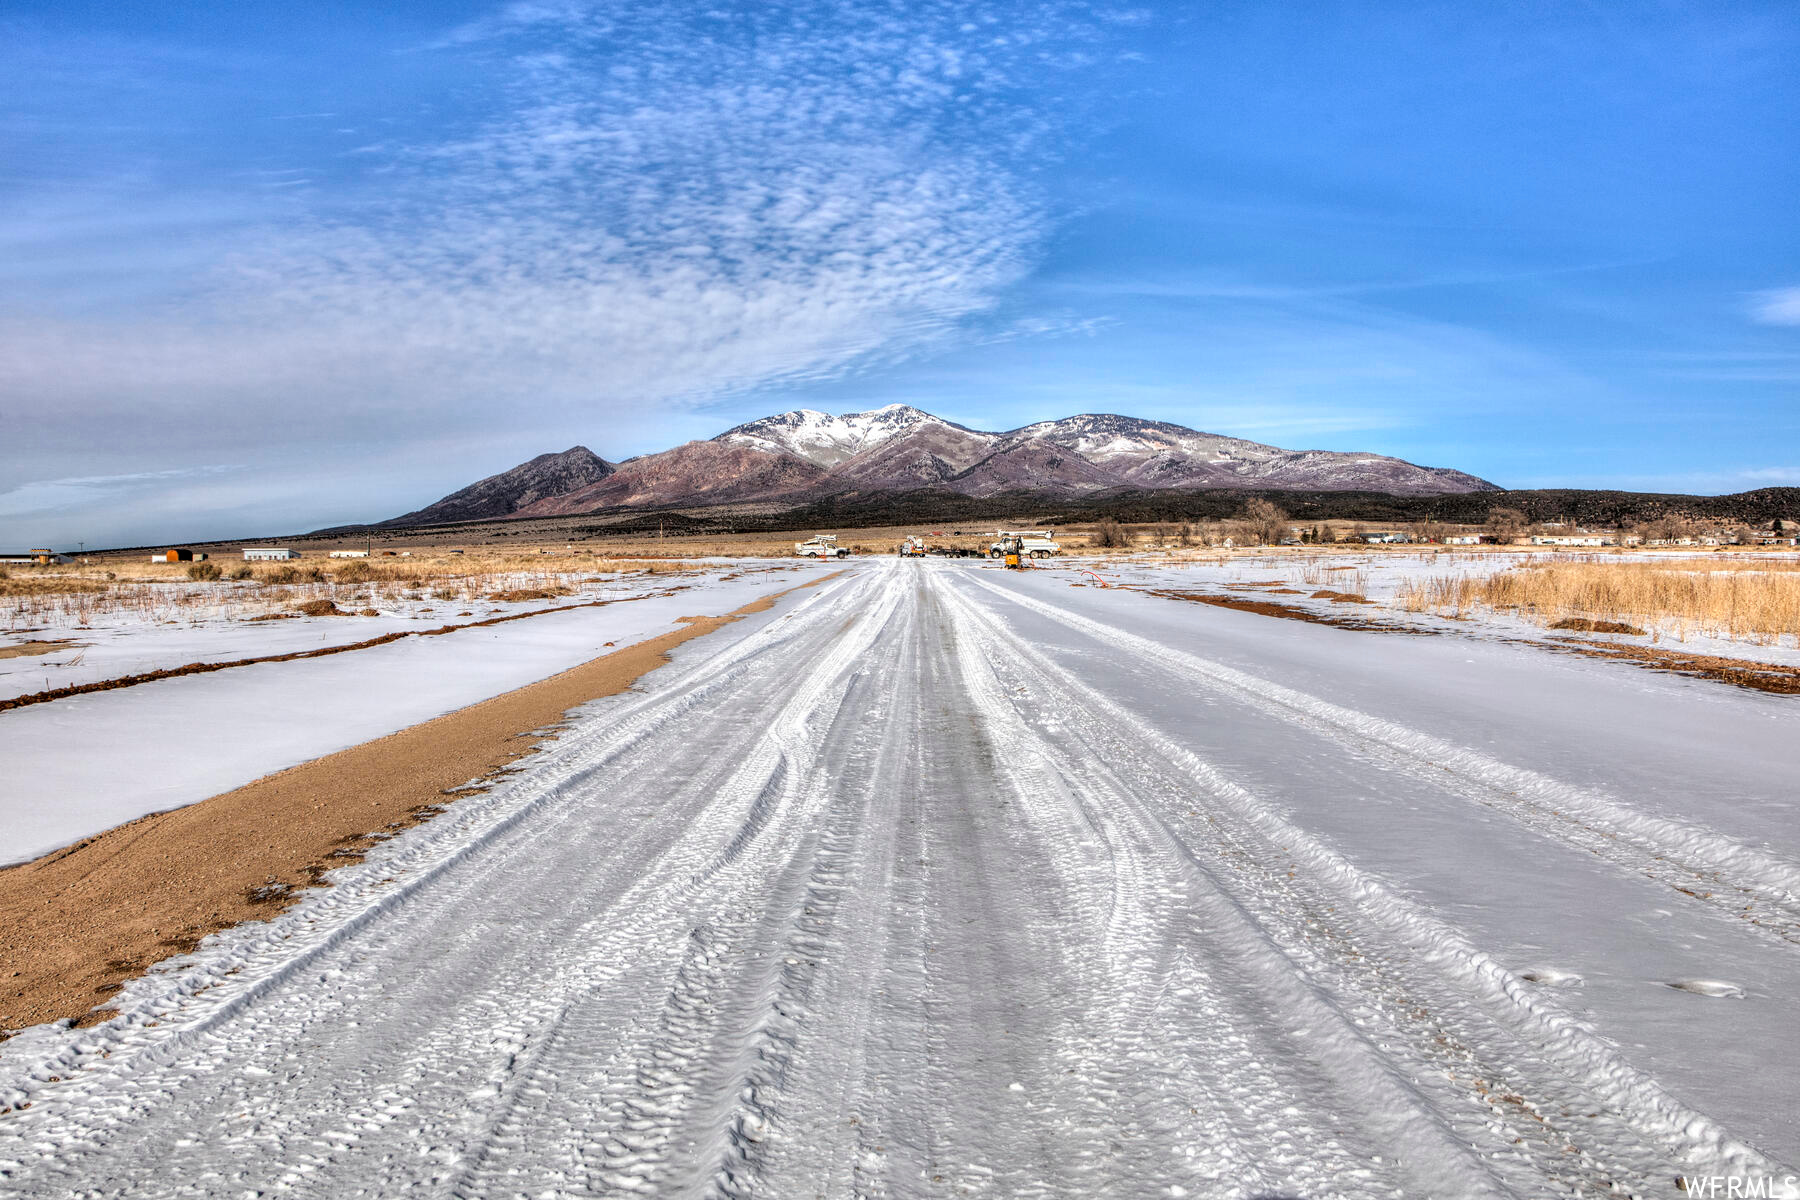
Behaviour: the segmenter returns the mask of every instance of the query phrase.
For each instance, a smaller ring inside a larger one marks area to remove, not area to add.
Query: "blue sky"
[[[1121,411],[1298,448],[1368,449],[1471,471],[1509,486],[1585,486],[1716,492],[1800,482],[1800,8],[1790,3],[1227,3],[1104,7],[1089,4],[533,2],[369,6],[14,4],[0,21],[0,422],[0,542],[109,544],[276,532],[392,515],[538,453],[580,443],[617,460],[794,406],[843,411],[902,401],[987,429],[1086,411]]]

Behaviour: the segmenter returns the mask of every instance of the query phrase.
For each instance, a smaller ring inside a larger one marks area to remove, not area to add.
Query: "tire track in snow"
[[[1161,671],[1207,683],[1272,716],[1331,738],[1356,758],[1386,770],[1403,771],[1438,788],[1501,813],[1535,833],[1588,853],[1619,869],[1648,877],[1763,936],[1800,947],[1800,864],[1735,841],[1710,829],[1636,811],[1595,789],[1576,786],[1370,714],[1362,713],[1094,620],[1059,606],[975,579],[989,593],[1091,637]]]
[[[964,599],[970,622],[986,626],[994,658],[1032,681],[1025,691],[1053,696],[1052,711],[1088,718],[1066,722],[1106,761],[1143,767],[1123,798],[1161,794],[1176,812],[1209,801],[1200,839],[1180,839],[1183,853],[1195,853],[1222,835],[1240,869],[1219,875],[1245,916],[1291,954],[1297,973],[1335,980],[1333,990],[1367,1002],[1347,1010],[1350,1026],[1386,1025],[1376,1039],[1383,1054],[1409,1039],[1425,1064],[1454,1078],[1511,1136],[1538,1147],[1534,1168],[1551,1180],[1566,1174],[1555,1166],[1571,1149],[1587,1162],[1564,1183],[1587,1186],[1653,1177],[1666,1162],[1678,1164],[1690,1174],[1750,1174],[1779,1180],[1783,1169],[1669,1095],[1632,1067],[1607,1043],[1467,941],[1457,930],[1397,897],[1209,764],[1140,722],[1111,700],[1038,654],[994,617]],[[1296,895],[1307,883],[1283,881],[1274,866],[1285,861],[1307,865],[1311,882],[1328,886],[1322,897],[1307,902]],[[1247,893],[1224,882],[1231,874],[1262,877],[1262,886]],[[1011,600],[1025,600],[976,577],[968,582]],[[1435,997],[1438,1003],[1411,1010],[1408,997]],[[1343,970],[1348,966],[1382,967],[1386,980],[1369,973]],[[1490,1027],[1458,1019],[1476,1007]],[[1646,1157],[1646,1148],[1659,1146],[1668,1158]],[[1608,1113],[1590,1114],[1596,1098]],[[1547,1100],[1533,1105],[1527,1097],[1534,1092]]]
[[[715,836],[688,836],[619,901],[615,911],[631,914],[630,923],[608,922],[554,965],[559,977],[578,978],[592,996],[629,973],[648,975],[656,1007],[639,1015],[628,1041],[588,1076],[570,1082],[566,1065],[557,1091],[575,1097],[574,1104],[540,1103],[508,1112],[507,1123],[553,1144],[578,1147],[556,1175],[541,1179],[540,1186],[580,1185],[633,1191],[660,1182],[681,1135],[713,1148],[698,1159],[716,1158],[710,1177],[684,1181],[717,1194],[738,1194],[752,1187],[771,1105],[768,1092],[779,1091],[782,1057],[793,1036],[778,1006],[767,997],[777,984],[766,971],[745,985],[731,952],[754,944],[753,931],[807,841],[809,829],[830,797],[813,765],[862,657],[885,627],[894,603],[891,599],[837,627],[842,636],[806,658],[810,667],[742,763],[702,811]],[[733,1032],[750,1046],[725,1060],[753,1060],[756,1070],[738,1069],[739,1086],[721,1091],[732,1100],[696,1119],[692,1109],[708,1107],[695,1076],[718,1064],[720,1043]],[[458,1182],[456,1192],[484,1196],[499,1186],[522,1187],[514,1155],[500,1153]],[[599,1032],[613,1019],[592,1003],[576,1004],[557,1034],[571,1049],[606,1041]],[[748,1008],[757,1023],[748,1033],[732,1025],[731,1016]],[[666,967],[669,948],[679,951],[672,974]]]
[[[1400,1183],[1354,1132],[1338,1138],[1292,1102],[1330,1092],[1330,1082],[1268,1026],[1265,997],[1249,997],[1204,969],[1191,949],[1195,896],[1177,863],[1134,826],[1130,793],[1093,754],[1076,763],[1044,729],[1035,727],[1017,710],[1017,687],[1002,682],[1001,672],[1015,671],[1030,650],[1017,641],[999,637],[971,607],[956,608],[963,672],[972,700],[1014,771],[1015,792],[1074,895],[1072,933],[1089,928],[1100,936],[1081,945],[1090,960],[1082,973],[1085,1030],[1069,1059],[1107,1083],[1091,1094],[1097,1106],[1133,1109],[1133,1123],[1190,1148],[1185,1161],[1162,1167],[1168,1182],[1201,1195],[1239,1188],[1259,1193],[1327,1194],[1345,1178],[1358,1178],[1391,1190]],[[1130,1195],[1149,1179],[1147,1167],[1119,1172],[1119,1164],[1100,1161],[1089,1184],[1097,1195]],[[1173,1064],[1158,1050],[1161,1043],[1182,1048]],[[1295,1140],[1312,1148],[1310,1159],[1296,1152]]]

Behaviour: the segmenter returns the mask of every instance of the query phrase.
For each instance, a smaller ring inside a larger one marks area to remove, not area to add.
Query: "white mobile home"
[[[246,547],[243,552],[244,561],[282,561],[295,559],[300,556],[290,549],[284,548],[262,547]]]

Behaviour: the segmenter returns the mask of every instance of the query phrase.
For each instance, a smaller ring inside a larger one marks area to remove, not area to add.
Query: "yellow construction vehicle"
[[[1003,536],[996,545],[1000,551],[1004,567],[1011,569],[1019,569],[1024,566],[1022,538],[1011,533]]]

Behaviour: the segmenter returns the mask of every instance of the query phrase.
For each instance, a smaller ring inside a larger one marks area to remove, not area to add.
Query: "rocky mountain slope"
[[[700,505],[746,501],[801,503],[827,496],[859,497],[929,488],[976,498],[1024,491],[1062,500],[1115,490],[1231,488],[1378,492],[1410,496],[1497,490],[1494,485],[1461,471],[1426,467],[1383,455],[1329,451],[1292,451],[1161,422],[1108,414],[1086,414],[1003,432],[973,430],[910,406],[894,405],[841,417],[806,409],[787,412],[737,426],[707,441],[698,441],[612,465],[580,447],[538,459],[466,488],[424,509],[383,524],[411,526],[483,518],[560,516],[616,508]]]
[[[596,509],[677,503],[704,504],[757,500],[807,493],[829,475],[825,468],[793,456],[716,441],[693,441],[668,451],[624,461],[607,478],[561,495],[546,497],[518,510],[517,516],[552,516],[588,512]]]
[[[544,454],[502,473],[487,478],[451,494],[422,509],[381,523],[387,527],[416,526],[509,517],[545,498],[566,495],[602,481],[615,472],[615,466],[579,444],[559,454]]]
[[[972,496],[1020,489],[1041,490],[1064,496],[1120,487],[1242,487],[1376,491],[1415,494],[1492,490],[1495,485],[1457,470],[1425,467],[1382,455],[1325,451],[1292,451],[1161,422],[1110,414],[1086,414],[999,433],[974,431],[906,405],[837,417],[804,409],[741,425],[713,439],[803,459],[827,469],[833,481],[858,491],[940,486]]]

